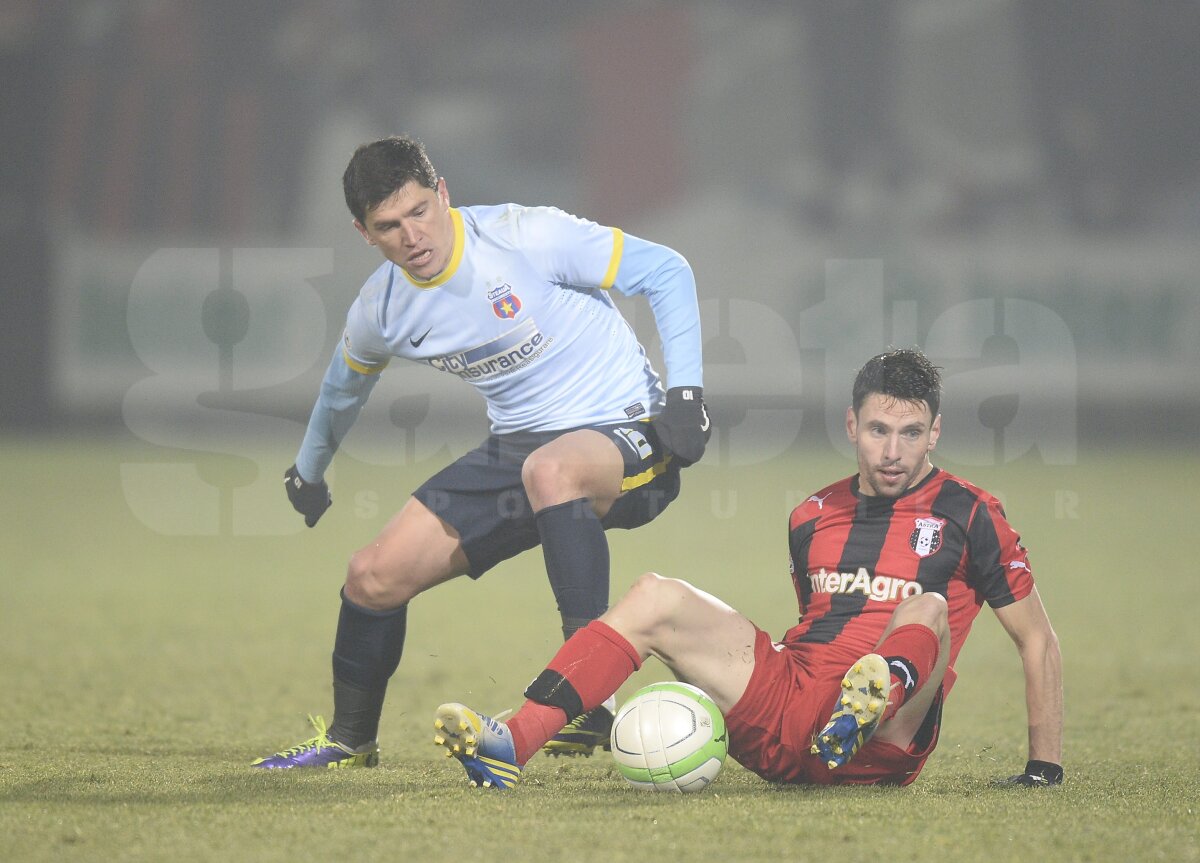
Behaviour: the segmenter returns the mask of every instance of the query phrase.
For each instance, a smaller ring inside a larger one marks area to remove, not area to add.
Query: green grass
[[[510,707],[558,644],[557,618],[537,551],[503,565],[477,584],[461,579],[415,600],[406,655],[389,695],[381,737],[384,763],[373,771],[259,773],[246,767],[251,759],[309,736],[304,713],[329,711],[329,657],[344,561],[436,464],[387,469],[340,459],[333,508],[318,529],[285,536],[238,536],[247,517],[233,513],[227,488],[218,536],[162,536],[135,519],[121,485],[121,465],[197,457],[205,479],[229,485],[252,482],[257,462],[276,474],[292,453],[248,447],[244,458],[178,453],[123,441],[0,441],[0,683],[0,860],[626,860],[817,860],[860,855],[865,837],[875,836],[894,860],[1200,860],[1200,639],[1195,621],[1195,507],[1188,478],[1200,475],[1195,454],[1092,453],[1071,466],[1047,467],[1031,461],[960,472],[1001,495],[1029,547],[1042,594],[1064,645],[1067,785],[1042,793],[993,788],[989,781],[1016,772],[1024,762],[1023,689],[1017,654],[986,609],[964,651],[940,746],[920,779],[908,789],[816,789],[771,787],[730,761],[711,790],[688,797],[637,792],[620,780],[607,756],[584,761],[534,760],[516,794],[477,793],[430,743],[432,709],[453,698],[493,711]],[[683,497],[647,530],[612,535],[614,596],[646,568],[686,578],[726,599],[774,634],[795,622],[795,606],[786,568],[785,518],[790,504],[853,467],[827,454],[793,457],[739,470],[702,465],[689,471]],[[622,692],[670,675],[653,661]],[[163,508],[175,506],[169,485],[161,490]]]

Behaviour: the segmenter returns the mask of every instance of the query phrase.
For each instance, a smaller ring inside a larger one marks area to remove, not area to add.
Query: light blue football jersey
[[[669,386],[702,386],[700,325],[694,277],[686,261],[673,250],[548,207],[510,205],[451,208],[455,245],[447,269],[426,283],[414,279],[394,263],[386,262],[367,280],[348,313],[344,336],[327,372],[297,460],[298,472],[310,482],[322,477],[340,441],[355,420],[378,375],[394,356],[426,363],[475,387],[486,401],[492,432],[546,431],[617,422],[656,415],[663,407],[664,389],[634,333],[613,303],[609,290],[648,297],[662,339]]]

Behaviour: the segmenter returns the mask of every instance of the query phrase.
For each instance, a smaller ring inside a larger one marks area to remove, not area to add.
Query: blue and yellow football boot
[[[317,732],[316,736],[293,747],[266,757],[256,759],[250,766],[261,768],[274,769],[300,767],[333,768],[367,768],[377,766],[379,759],[379,747],[374,741],[356,749],[351,749],[329,738],[324,720],[321,716],[314,717],[310,715],[309,720]]]
[[[507,726],[460,703],[446,703],[437,708],[434,724],[435,732],[434,743],[444,749],[447,757],[454,757],[462,764],[473,786],[501,790],[511,789],[520,779],[521,769],[516,762],[514,741]]]
[[[845,765],[873,735],[886,708],[890,681],[890,674],[886,660],[882,656],[872,653],[861,657],[846,674],[841,683],[841,695],[837,706],[823,730],[816,737],[809,752],[820,757],[830,770]]]

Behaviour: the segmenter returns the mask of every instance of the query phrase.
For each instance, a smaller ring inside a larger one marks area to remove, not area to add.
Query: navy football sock
[[[376,739],[388,681],[400,663],[406,633],[407,605],[389,611],[377,612],[358,606],[346,598],[343,591],[342,600],[332,660],[334,684],[334,716],[328,735],[344,745],[355,748]]]
[[[535,517],[543,551],[547,573],[562,619],[564,639],[568,639],[577,631],[604,613],[608,606],[609,586],[609,550],[602,525],[587,499],[581,498],[541,509]]]

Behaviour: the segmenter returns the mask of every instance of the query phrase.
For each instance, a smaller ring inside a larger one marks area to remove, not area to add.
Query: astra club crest
[[[942,530],[946,523],[945,519],[928,517],[915,519],[915,527],[909,538],[910,547],[920,557],[924,558],[932,555],[938,551],[942,544]]]

